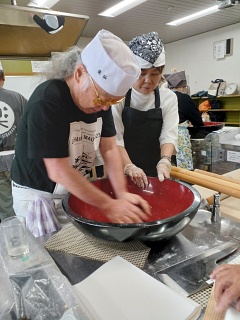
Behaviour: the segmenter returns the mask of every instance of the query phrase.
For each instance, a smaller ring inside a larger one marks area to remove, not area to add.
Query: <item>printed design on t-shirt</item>
[[[9,105],[2,101],[0,101],[0,135],[2,138],[10,136],[16,129],[14,113],[12,109]]]
[[[91,167],[89,167],[92,163],[91,158],[92,160],[92,155],[88,153],[83,151],[82,155],[76,158],[74,163],[73,167],[79,171],[81,170],[85,170],[88,173],[90,173]]]
[[[93,165],[96,154],[96,150],[98,149],[100,141],[102,128],[102,118],[98,118],[96,122],[89,124],[82,121],[76,122],[70,124],[69,147],[69,151],[71,164],[75,169],[81,172],[83,176],[88,175],[90,172]]]

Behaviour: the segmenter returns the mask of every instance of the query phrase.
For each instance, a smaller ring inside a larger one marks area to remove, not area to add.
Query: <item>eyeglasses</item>
[[[108,107],[114,104],[116,104],[121,102],[126,98],[124,97],[119,100],[105,101],[104,101],[101,99],[99,95],[93,80],[91,76],[89,74],[89,77],[94,88],[96,96],[98,97],[92,101],[96,105],[104,106]]]

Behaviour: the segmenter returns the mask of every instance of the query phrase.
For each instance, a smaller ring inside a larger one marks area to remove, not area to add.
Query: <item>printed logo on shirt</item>
[[[16,125],[13,123],[15,122],[15,118],[14,113],[12,109],[9,105],[2,101],[0,101],[0,134],[2,138],[10,136],[16,129]]]
[[[79,122],[75,122],[70,124],[69,147],[69,152],[71,161],[71,165],[77,170],[81,172],[84,176],[90,173],[94,160],[96,156],[96,150],[98,149],[100,141],[102,128],[102,118],[98,118],[95,123],[87,124],[81,121]]]

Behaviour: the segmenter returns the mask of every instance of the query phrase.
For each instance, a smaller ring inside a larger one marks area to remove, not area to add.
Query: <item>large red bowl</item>
[[[163,182],[159,182],[158,178],[148,177],[149,183],[148,187],[144,191],[139,188],[128,178],[128,188],[129,192],[137,194],[149,202],[152,213],[147,222],[141,223],[116,224],[110,222],[102,212],[80,200],[74,196],[69,194],[63,199],[63,206],[66,213],[77,227],[84,232],[106,240],[119,241],[141,240],[144,241],[157,241],[171,237],[181,231],[191,220],[195,216],[200,204],[200,196],[197,190],[185,183],[171,180],[166,180]],[[92,184],[114,198],[113,190],[108,179],[99,179]]]
[[[210,132],[219,130],[223,128],[224,124],[223,122],[217,122],[211,121],[213,122],[204,122],[204,129],[208,130]]]

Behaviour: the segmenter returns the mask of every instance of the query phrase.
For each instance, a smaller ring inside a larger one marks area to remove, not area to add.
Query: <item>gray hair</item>
[[[51,65],[50,69],[45,72],[44,73],[44,77],[48,79],[56,79],[65,80],[73,74],[76,66],[82,63],[81,54],[81,50],[80,48],[76,46],[72,46],[67,50],[63,52],[53,54],[52,58],[51,59]]]

